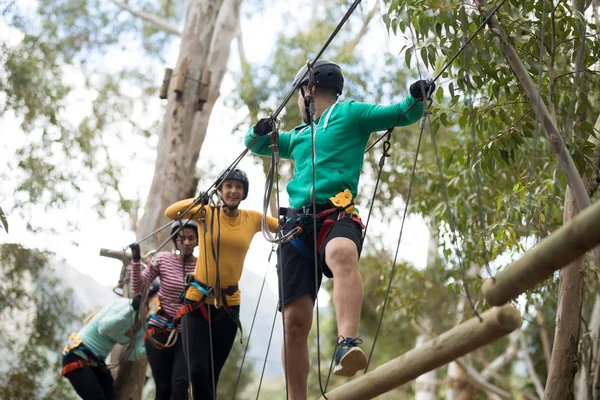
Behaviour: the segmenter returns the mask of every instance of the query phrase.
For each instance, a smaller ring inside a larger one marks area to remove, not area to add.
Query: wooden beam
[[[169,68],[166,68],[165,71],[163,80],[159,93],[159,98],[162,99],[167,99],[168,97],[168,89],[173,73],[173,69]]]
[[[582,211],[574,218],[552,234],[541,241],[517,260],[498,273],[494,279],[489,279],[484,282],[482,289],[485,299],[492,305],[496,306],[506,303],[550,277],[555,271],[572,262],[600,244],[600,201]]]
[[[439,367],[468,353],[482,346],[490,343],[519,328],[521,324],[521,317],[517,309],[510,305],[492,308],[481,315],[483,322],[475,317],[457,326],[420,346],[337,388],[326,395],[328,400],[363,400],[373,398],[415,379],[422,374]]]
[[[100,250],[100,256],[104,257],[117,259],[123,262],[124,265],[128,265],[131,261],[131,251],[129,250],[124,251],[122,250],[113,250],[102,248]]]

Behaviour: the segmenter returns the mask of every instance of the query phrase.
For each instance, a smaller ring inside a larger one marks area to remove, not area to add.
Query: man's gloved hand
[[[272,132],[273,130],[272,126],[273,124],[273,120],[271,117],[267,117],[259,120],[256,124],[253,129],[254,134],[258,136],[263,136],[268,134]]]
[[[141,252],[140,247],[138,243],[134,243],[129,245],[130,248],[132,253],[132,257],[133,261],[140,261],[141,259]]]
[[[416,100],[421,101],[425,99],[429,99],[435,90],[436,86],[434,82],[430,82],[430,83],[425,80],[420,80],[415,82],[411,85],[409,90],[412,97]]]

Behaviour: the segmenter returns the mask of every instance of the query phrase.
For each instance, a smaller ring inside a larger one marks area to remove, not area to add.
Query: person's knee
[[[209,376],[209,372],[208,365],[204,362],[202,357],[191,356],[189,362],[189,374],[193,382],[200,380],[206,380]]]
[[[340,237],[332,239],[327,245],[325,251],[326,257],[326,262],[335,277],[341,275],[348,275],[358,271],[358,258],[359,260],[358,250],[355,243],[349,239]]]
[[[187,392],[189,384],[187,377],[181,376],[179,376],[174,378],[172,384],[174,393],[178,393]]]
[[[285,311],[285,329],[286,339],[289,341],[306,341],[310,331],[312,323],[312,300],[309,295],[307,295],[285,306],[284,313]]]

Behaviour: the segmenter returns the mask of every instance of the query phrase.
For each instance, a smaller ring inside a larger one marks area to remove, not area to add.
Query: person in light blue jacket
[[[63,351],[63,368],[60,374],[68,379],[79,396],[85,400],[111,400],[116,399],[113,379],[105,360],[116,344],[127,346],[126,357],[130,360],[140,359],[146,356],[144,345],[144,331],[141,327],[141,321],[139,317],[141,295],[133,299],[121,298],[104,307],[89,319],[87,323],[76,333],[70,335],[67,345]],[[149,293],[148,299],[152,297],[153,293]]]

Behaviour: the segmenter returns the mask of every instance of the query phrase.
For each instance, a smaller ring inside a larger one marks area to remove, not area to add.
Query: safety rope
[[[363,244],[366,237],[369,224],[374,206],[375,200],[382,174],[386,159],[390,156],[389,152],[391,147],[391,136],[392,130],[388,130],[387,134],[386,139],[383,144],[383,151],[378,164],[378,171],[372,197],[371,198],[369,209],[362,237]]]
[[[445,65],[432,81],[433,83],[438,79],[479,32],[486,25],[489,20],[504,3],[507,0],[502,0],[490,13],[484,21],[451,59]],[[313,63],[317,61],[338,32],[360,2],[360,0],[355,0],[350,8],[316,57],[314,58]],[[250,148],[258,137],[254,137],[251,142],[231,165],[227,168],[225,173],[211,185],[205,193],[210,192],[211,189],[215,187],[219,187],[222,182],[227,176],[227,171],[233,170],[241,160],[248,152]],[[302,79],[301,79],[294,83],[296,84],[288,93],[285,99],[271,116],[274,122],[279,114],[296,91]],[[210,315],[209,311],[209,331],[210,333],[209,338],[211,350],[211,360],[213,379],[213,392],[214,390],[214,363],[212,349],[212,337]],[[372,144],[367,148],[365,152],[369,151],[374,146],[391,132],[391,130],[390,130],[382,135]],[[148,235],[138,242],[138,243],[146,240],[164,229],[168,224],[164,225],[164,226]],[[310,127],[313,132],[312,136],[313,146],[313,189],[314,187],[314,127]],[[426,115],[429,123],[432,135],[434,141],[433,129],[428,114],[428,107],[423,115]],[[198,205],[199,199],[196,199],[188,208],[184,214],[184,215],[195,206]],[[434,143],[434,148],[436,152],[436,159],[438,164],[438,168],[441,173],[441,166],[439,162],[439,156],[437,153],[437,149]],[[320,368],[320,361],[319,364],[319,381],[322,394],[324,395],[321,379]],[[442,184],[445,194],[445,201],[449,204],[445,183]],[[415,103],[413,103],[403,114],[399,116],[399,119],[408,113]],[[420,146],[423,129],[424,125],[422,120],[421,127],[421,132],[418,146]],[[159,247],[162,248],[171,239],[173,235],[164,243]],[[317,329],[319,325],[318,312],[318,302],[317,305]],[[313,203],[313,212],[314,210],[315,200],[314,196],[312,197]],[[287,394],[287,371],[286,373],[286,396]],[[275,172],[271,177],[271,183],[274,180]],[[313,221],[314,223],[317,215],[313,215]],[[404,223],[403,220],[400,236],[401,236]],[[283,308],[282,306],[282,318],[284,318]],[[408,208],[408,202],[405,211],[405,215]],[[202,207],[201,207],[193,214],[195,215]],[[206,240],[204,237],[205,247],[206,252]],[[398,242],[397,252],[398,254],[399,244]],[[284,350],[288,347],[284,344]],[[317,250],[315,245],[315,256]],[[395,266],[393,267],[392,272],[393,274]],[[285,343],[285,331],[284,333],[284,341]],[[396,263],[396,257],[393,262]],[[383,318],[383,309],[381,319]],[[285,330],[285,321],[284,323],[284,332]],[[188,354],[189,352],[189,343],[188,345]],[[371,360],[371,354],[368,359]],[[442,182],[443,180],[443,176],[441,176]],[[411,186],[412,184],[412,176],[411,178]],[[271,191],[269,189],[269,197]],[[205,251],[205,259],[207,255]],[[208,275],[208,267],[207,269],[207,277]],[[388,287],[388,295],[389,293],[389,285]],[[373,347],[374,349],[375,342],[374,341]],[[387,294],[386,296],[386,303],[387,301]],[[415,161],[415,167],[416,165],[416,159]],[[393,278],[390,281],[390,285]]]
[[[432,125],[429,114],[429,107],[431,103],[431,98],[428,102],[424,100],[424,110],[420,125],[420,131],[416,153],[410,178],[406,204],[404,211],[398,240],[387,289],[372,346],[369,355],[366,367],[364,373],[368,372],[369,367],[377,340],[381,328],[384,315],[395,273],[398,254],[405,220],[408,209],[419,150],[426,121],[429,123],[433,146],[441,184],[448,213],[449,224],[453,235],[453,244],[456,244],[456,236],[445,181],[442,170]],[[446,64],[431,82],[435,82],[468,45],[503,4],[507,0],[502,0],[485,19],[484,21]],[[465,273],[461,258],[459,256],[459,263],[462,274],[465,293],[468,299],[474,313],[481,319],[474,306],[467,286]],[[379,141],[385,137],[389,137],[393,128],[390,128],[365,150],[365,153],[375,146]],[[415,37],[412,30],[412,23],[410,17],[410,12],[407,6],[408,24],[413,43],[413,48],[415,45]],[[422,76],[417,58],[417,68],[419,75],[419,80],[422,81]],[[401,118],[417,103],[416,102],[398,117]],[[421,85],[424,99],[427,94],[423,85]]]
[[[495,14],[499,9],[507,0],[501,0],[499,4],[495,7],[485,19],[477,28],[473,34],[468,39],[442,68],[438,74],[430,82],[435,83],[441,76],[450,66],[454,61],[464,50],[471,42],[476,36],[485,26],[488,22]],[[376,139],[365,151],[366,153],[381,141],[388,133],[389,130],[383,134]],[[416,103],[413,103],[406,111],[399,116],[399,119],[405,116],[412,108]]]
[[[317,54],[317,56],[312,60],[311,64],[314,65],[315,62],[320,59],[321,56],[328,47],[338,33],[354,11],[358,6],[362,0],[355,0],[351,6],[342,18],[330,36]],[[304,75],[297,80],[287,94],[282,102],[274,112],[270,116],[272,120],[276,120],[279,115],[282,111],[285,106],[300,87],[300,83],[304,80],[308,71],[306,71]]]
[[[248,336],[246,340],[246,345],[242,357],[234,390],[232,397],[232,400],[234,400],[237,393],[238,388],[242,373],[246,357],[253,331],[259,307],[262,297],[264,288],[266,281],[268,270],[266,267],[260,289],[256,306],[254,312]],[[270,252],[267,263],[270,263],[272,254],[275,252],[275,246],[272,246],[271,252]]]
[[[269,242],[281,244],[286,242],[292,239],[296,232],[291,232],[287,235],[279,234],[277,238],[270,235],[266,220],[266,210],[267,206],[270,202],[270,198],[273,185],[273,181],[277,182],[277,186],[276,195],[278,204],[279,192],[277,174],[277,167],[279,159],[277,148],[277,144],[278,134],[276,121],[278,116],[294,94],[307,74],[312,73],[310,66],[314,64],[324,52],[356,8],[361,0],[355,0],[352,5],[338,24],[315,58],[307,64],[309,67],[304,76],[297,80],[280,105],[270,116],[273,126],[273,132],[271,135],[271,146],[272,152],[270,172],[267,177],[263,207],[263,216],[262,227],[263,235]],[[286,386],[286,397],[289,398],[288,387],[288,370],[287,349],[285,325],[285,306],[283,302],[283,269],[280,265],[279,283],[279,287],[283,325],[284,355],[284,363]],[[313,209],[315,264],[315,268],[318,268],[317,264],[316,245],[316,221],[314,187],[314,128],[311,122],[311,137],[313,153],[312,159],[313,184],[311,193]],[[317,295],[316,305],[318,360],[318,366],[319,384],[322,396],[326,398],[321,378],[320,363],[320,329],[318,305],[318,297]],[[316,285],[318,285],[317,274],[315,274]],[[307,116],[311,114],[309,109]],[[311,80],[314,82],[314,76]],[[281,246],[278,251],[281,252]]]
[[[310,194],[312,210],[313,236],[313,256],[315,283],[316,332],[317,350],[317,369],[319,381],[319,386],[322,396],[327,399],[322,381],[321,370],[320,331],[319,304],[318,296],[320,271],[319,268],[318,235],[316,201],[316,173],[315,168],[316,158],[315,135],[314,117],[316,110],[314,99],[316,84],[314,77],[314,71],[311,63],[307,63],[307,73],[309,74],[308,89],[308,95],[303,90],[303,94],[305,105],[305,114],[307,119],[306,123],[310,126],[311,134],[311,190]]]
[[[532,216],[531,214],[533,201],[533,192],[534,188],[533,181],[535,173],[535,167],[537,159],[537,147],[539,132],[539,128],[542,100],[541,102],[542,80],[542,68],[544,56],[545,38],[546,1],[543,1],[540,32],[540,50],[538,72],[539,70],[538,79],[536,115],[535,119],[532,155],[528,177],[530,184],[528,192],[528,208],[526,222],[526,240],[530,233]]]
[[[481,322],[483,321],[476,309],[476,307],[470,294],[467,282],[466,270],[463,257],[457,242],[457,235],[454,220],[454,216],[451,210],[446,181],[443,172],[442,165],[440,159],[435,136],[429,112],[429,108],[426,102],[425,112],[426,120],[429,128],[432,145],[434,152],[437,167],[440,178],[440,183],[447,211],[448,227],[449,225],[451,236],[451,243],[454,248],[456,256],[458,260],[459,268],[461,272],[463,287],[470,306],[474,314]]]
[[[377,341],[382,324],[391,289],[391,287],[395,274],[400,245],[411,196],[418,158],[421,145],[424,128],[424,123],[425,113],[420,121],[420,130],[416,149],[410,176],[409,183],[402,220],[395,253],[387,288],[378,324],[369,355],[367,361],[367,365],[364,371],[366,373],[368,370]]]
[[[486,228],[486,222],[484,212],[482,197],[482,183],[480,173],[479,153],[477,147],[475,123],[475,119],[474,98],[472,94],[470,78],[471,74],[470,67],[470,58],[467,50],[468,43],[464,50],[465,76],[469,109],[469,121],[471,137],[473,157],[473,169],[476,182],[476,198],[478,210],[478,221],[482,233],[484,233]],[[495,279],[490,268],[488,256],[488,250],[485,235],[481,235],[482,246],[483,250],[482,255],[488,276],[495,282]],[[461,21],[463,32],[463,38],[467,38],[467,29],[468,23],[465,2],[462,0]]]
[[[271,328],[268,342],[264,361],[259,382],[257,391],[256,400],[260,399],[259,398],[262,383],[268,357],[272,340],[278,309],[276,305],[274,314]],[[289,397],[287,391],[287,373],[285,373],[286,377],[286,397],[290,398]],[[285,347],[285,334],[284,336],[284,349]],[[283,306],[282,308],[282,317],[283,315]]]
[[[210,307],[207,303],[206,307],[207,309],[207,313],[209,336],[210,359],[211,365],[211,382],[212,386],[213,394],[216,400],[217,393],[216,395],[215,375],[214,366],[214,358],[212,328],[212,320]],[[204,228],[203,237],[204,247],[205,269],[207,283],[209,278],[208,261],[208,250],[206,240],[207,227],[206,226],[206,222],[204,219]],[[186,356],[188,360],[190,359],[189,346],[188,347]],[[213,225],[211,220],[211,246],[212,244],[212,225]],[[189,318],[189,313],[184,315]],[[213,210],[214,215],[215,210]]]

